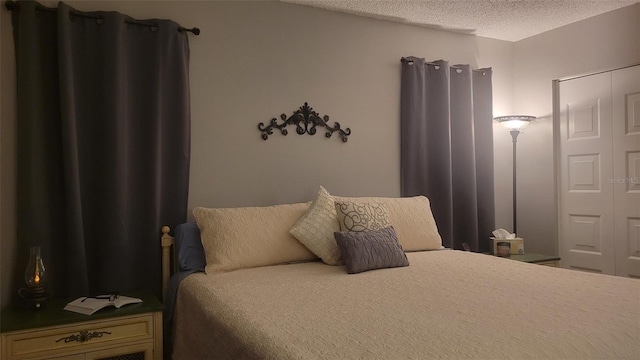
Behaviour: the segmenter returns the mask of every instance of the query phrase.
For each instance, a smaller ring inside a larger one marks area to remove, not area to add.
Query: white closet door
[[[614,226],[614,217],[613,184],[606,180],[613,177],[612,147],[612,131],[611,74],[610,72],[560,82],[560,148],[559,169],[560,173],[559,196],[559,226],[561,267],[607,274],[615,274]]]
[[[614,190],[615,255],[616,275],[634,277],[640,277],[640,66],[612,71],[613,111],[613,154],[614,170],[613,177],[607,180],[612,183]]]

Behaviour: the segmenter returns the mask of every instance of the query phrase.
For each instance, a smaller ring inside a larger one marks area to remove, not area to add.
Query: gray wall
[[[233,206],[310,200],[320,184],[335,194],[396,196],[400,195],[399,176],[399,111],[400,57],[412,54],[435,59],[443,58],[476,66],[509,66],[506,76],[498,77],[498,84],[507,85],[511,74],[510,61],[493,52],[490,56],[476,56],[488,44],[508,54],[510,43],[434,31],[283,3],[237,3],[226,6],[203,6],[202,13],[210,15],[205,18],[188,20],[202,27],[203,35],[192,42],[192,72],[199,75],[192,81],[193,121],[192,173],[189,205]],[[336,138],[327,139],[322,136],[274,135],[266,142],[261,139],[255,125],[285,112],[289,114],[307,100],[320,114],[329,114],[331,119],[351,128],[353,134],[345,145]]]
[[[69,5],[82,10],[115,10],[140,18],[171,18],[187,27],[196,26],[202,30],[201,36],[191,36],[192,155],[189,207],[261,205],[310,200],[320,184],[334,194],[393,196],[400,195],[399,162],[399,117],[400,57],[410,55],[493,68],[494,115],[527,112],[541,117],[547,108],[530,108],[527,104],[546,101],[552,78],[571,74],[573,57],[564,60],[564,55],[558,53],[555,61],[563,63],[565,74],[543,73],[544,89],[532,97],[521,92],[527,81],[537,84],[540,79],[523,77],[528,71],[517,51],[538,49],[524,42],[514,43],[439,31],[278,2],[213,2],[201,1],[73,2]],[[13,47],[9,11],[0,10],[1,71],[0,98],[0,160],[0,236],[1,301],[4,305],[13,290],[10,285],[15,247],[15,108]],[[261,140],[257,125],[283,113],[289,114],[307,100],[321,115],[326,114],[354,132],[345,145],[336,138],[327,139],[321,134],[307,136],[274,134],[268,141]],[[511,141],[508,133],[497,125],[495,131],[497,227],[511,228]],[[519,210],[529,215],[520,221],[523,237],[531,236],[541,243],[530,247],[555,253],[555,236],[552,223],[544,230],[537,219],[553,217],[553,201],[539,204],[535,195],[533,201]],[[524,149],[525,138],[539,137],[536,159],[528,165],[529,176],[545,171],[545,179],[554,177],[550,171],[552,141],[551,132],[535,130],[545,125],[534,125],[521,140]],[[585,28],[623,26],[615,14],[600,22],[597,17],[582,23]],[[547,199],[554,187],[546,181],[536,192]],[[572,48],[579,58],[593,52],[585,43],[584,48]],[[607,61],[589,64],[585,68],[608,66]],[[617,53],[602,57],[620,60]],[[562,35],[558,41],[570,43]]]
[[[550,254],[558,252],[553,143],[552,102],[552,80],[569,76],[611,69],[640,63],[640,3],[620,9],[514,43],[514,111],[535,115],[540,117],[518,137],[518,162],[519,166],[518,187],[518,203],[519,233],[525,240],[525,250]]]

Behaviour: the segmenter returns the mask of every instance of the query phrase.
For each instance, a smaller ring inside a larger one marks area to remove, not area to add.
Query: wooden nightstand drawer
[[[162,341],[162,305],[153,294],[147,291],[127,291],[126,296],[141,298],[143,302],[124,306],[119,309],[108,307],[88,316],[64,310],[65,305],[72,299],[54,299],[38,310],[29,309],[19,306],[7,306],[2,310],[0,318],[0,360],[72,360],[127,359],[161,360],[163,356]]]
[[[99,321],[89,321],[69,325],[14,332],[6,334],[6,345],[9,358],[36,357],[44,355],[53,356],[57,354],[61,355],[71,352],[86,352],[121,343],[130,343],[140,341],[152,341],[154,334],[154,320],[152,314],[137,316],[129,316]]]

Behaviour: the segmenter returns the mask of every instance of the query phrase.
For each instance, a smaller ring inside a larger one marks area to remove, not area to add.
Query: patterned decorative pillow
[[[351,231],[358,232],[376,230],[391,226],[388,220],[386,205],[379,203],[357,203],[351,202],[335,201],[335,208],[340,226],[340,231]]]
[[[333,198],[324,187],[321,186],[315,198],[304,215],[300,217],[294,225],[290,228],[289,232],[325,263],[329,265],[341,265],[340,253],[333,232],[340,231],[340,226],[338,222]]]
[[[359,232],[336,232],[335,237],[343,258],[348,273],[353,274],[376,269],[408,266],[409,262],[399,242],[393,227],[389,227],[378,230]]]

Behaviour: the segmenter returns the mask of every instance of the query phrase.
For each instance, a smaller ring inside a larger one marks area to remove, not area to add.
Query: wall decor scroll
[[[318,126],[323,127],[327,130],[325,134],[327,138],[331,137],[333,133],[337,131],[342,141],[346,143],[351,132],[350,128],[342,129],[339,123],[335,121],[333,128],[328,124],[329,116],[325,115],[321,118],[316,111],[305,102],[298,110],[294,111],[293,115],[287,117],[284,113],[279,116],[283,123],[278,124],[278,120],[273,117],[268,127],[262,122],[258,123],[258,128],[262,133],[262,139],[267,140],[269,135],[273,135],[273,128],[278,129],[284,135],[288,135],[287,125],[295,125],[297,133],[301,135],[305,134],[314,135]]]

